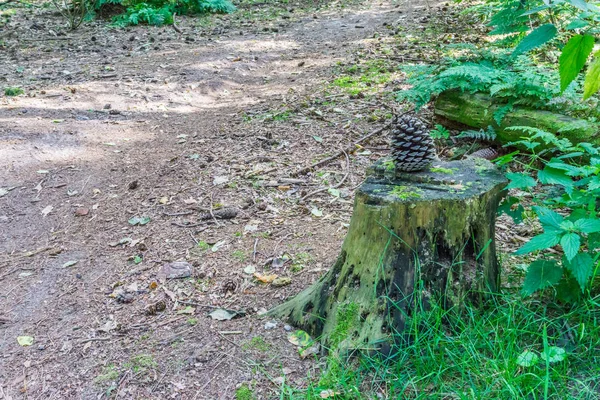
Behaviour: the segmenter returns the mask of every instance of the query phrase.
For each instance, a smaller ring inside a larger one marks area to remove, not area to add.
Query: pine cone
[[[478,150],[468,155],[469,158],[483,158],[488,160],[492,160],[498,157],[498,152],[492,148],[485,148]]]
[[[238,210],[233,208],[224,208],[226,209],[222,209],[214,211],[212,215],[210,213],[206,213],[199,215],[199,219],[205,220],[212,219],[214,214],[215,219],[232,219],[236,217],[238,213]]]
[[[391,133],[392,137],[392,154],[396,163],[396,169],[400,171],[411,172],[423,170],[429,166],[436,157],[434,144],[432,139],[425,124],[417,117],[405,114],[400,116],[395,116],[392,125],[392,129]]]

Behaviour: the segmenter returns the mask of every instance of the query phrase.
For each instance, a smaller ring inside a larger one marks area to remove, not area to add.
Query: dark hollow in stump
[[[375,163],[367,173],[367,179],[357,192],[351,223],[340,254],[335,264],[319,281],[293,298],[271,310],[269,314],[286,320],[317,337],[326,348],[340,350],[388,350],[404,330],[408,317],[422,307],[427,308],[431,301],[437,301],[446,307],[463,304],[467,301],[478,303],[488,293],[495,292],[499,285],[499,270],[494,241],[496,210],[507,182],[503,175],[489,161],[482,159],[434,163],[433,167],[421,172],[406,173],[396,171],[392,159],[383,159]]]

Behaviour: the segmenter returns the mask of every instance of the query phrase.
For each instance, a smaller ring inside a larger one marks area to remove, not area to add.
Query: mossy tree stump
[[[323,345],[331,349],[388,349],[405,329],[407,317],[432,301],[439,301],[443,306],[459,305],[466,301],[477,302],[486,294],[497,290],[499,283],[499,268],[496,256],[494,239],[496,210],[506,184],[504,176],[488,161],[481,159],[435,163],[429,170],[413,173],[396,172],[392,160],[382,159],[369,169],[365,182],[357,192],[352,219],[340,254],[335,264],[319,281],[293,298],[270,311],[270,315],[284,319],[320,338]]]

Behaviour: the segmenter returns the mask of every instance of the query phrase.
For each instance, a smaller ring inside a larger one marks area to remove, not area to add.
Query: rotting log
[[[476,159],[436,163],[427,171],[412,173],[398,172],[390,159],[381,159],[369,169],[366,180],[357,191],[352,219],[338,259],[329,271],[309,288],[269,312],[270,316],[283,319],[319,338],[325,348],[347,351],[359,349],[389,351],[405,329],[408,316],[435,301],[446,307],[481,301],[486,295],[498,289],[500,275],[494,240],[496,210],[507,182],[503,175],[488,160]]]
[[[493,127],[497,134],[497,139],[503,144],[520,140],[526,134],[519,130],[511,130],[505,129],[512,126],[523,126],[534,127],[554,134],[562,138],[568,138],[572,143],[587,142],[600,144],[599,127],[591,122],[557,113],[529,108],[515,105],[512,111],[506,113],[499,126],[494,119],[494,113],[505,104],[495,103],[488,95],[481,93],[470,94],[454,90],[444,92],[439,95],[435,103],[435,114],[441,122],[447,125],[453,125],[452,122],[461,124],[472,128],[485,129],[489,126]]]

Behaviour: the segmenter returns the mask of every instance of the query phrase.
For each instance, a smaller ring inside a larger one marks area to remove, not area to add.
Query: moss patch
[[[413,189],[406,186],[396,185],[395,185],[393,189],[389,192],[389,194],[402,200],[406,200],[412,198],[420,198],[421,196],[418,190],[419,189]]]
[[[454,168],[448,169],[450,168],[436,167],[432,167],[431,169],[430,167],[430,171],[436,173],[452,174],[454,173],[458,170]]]

